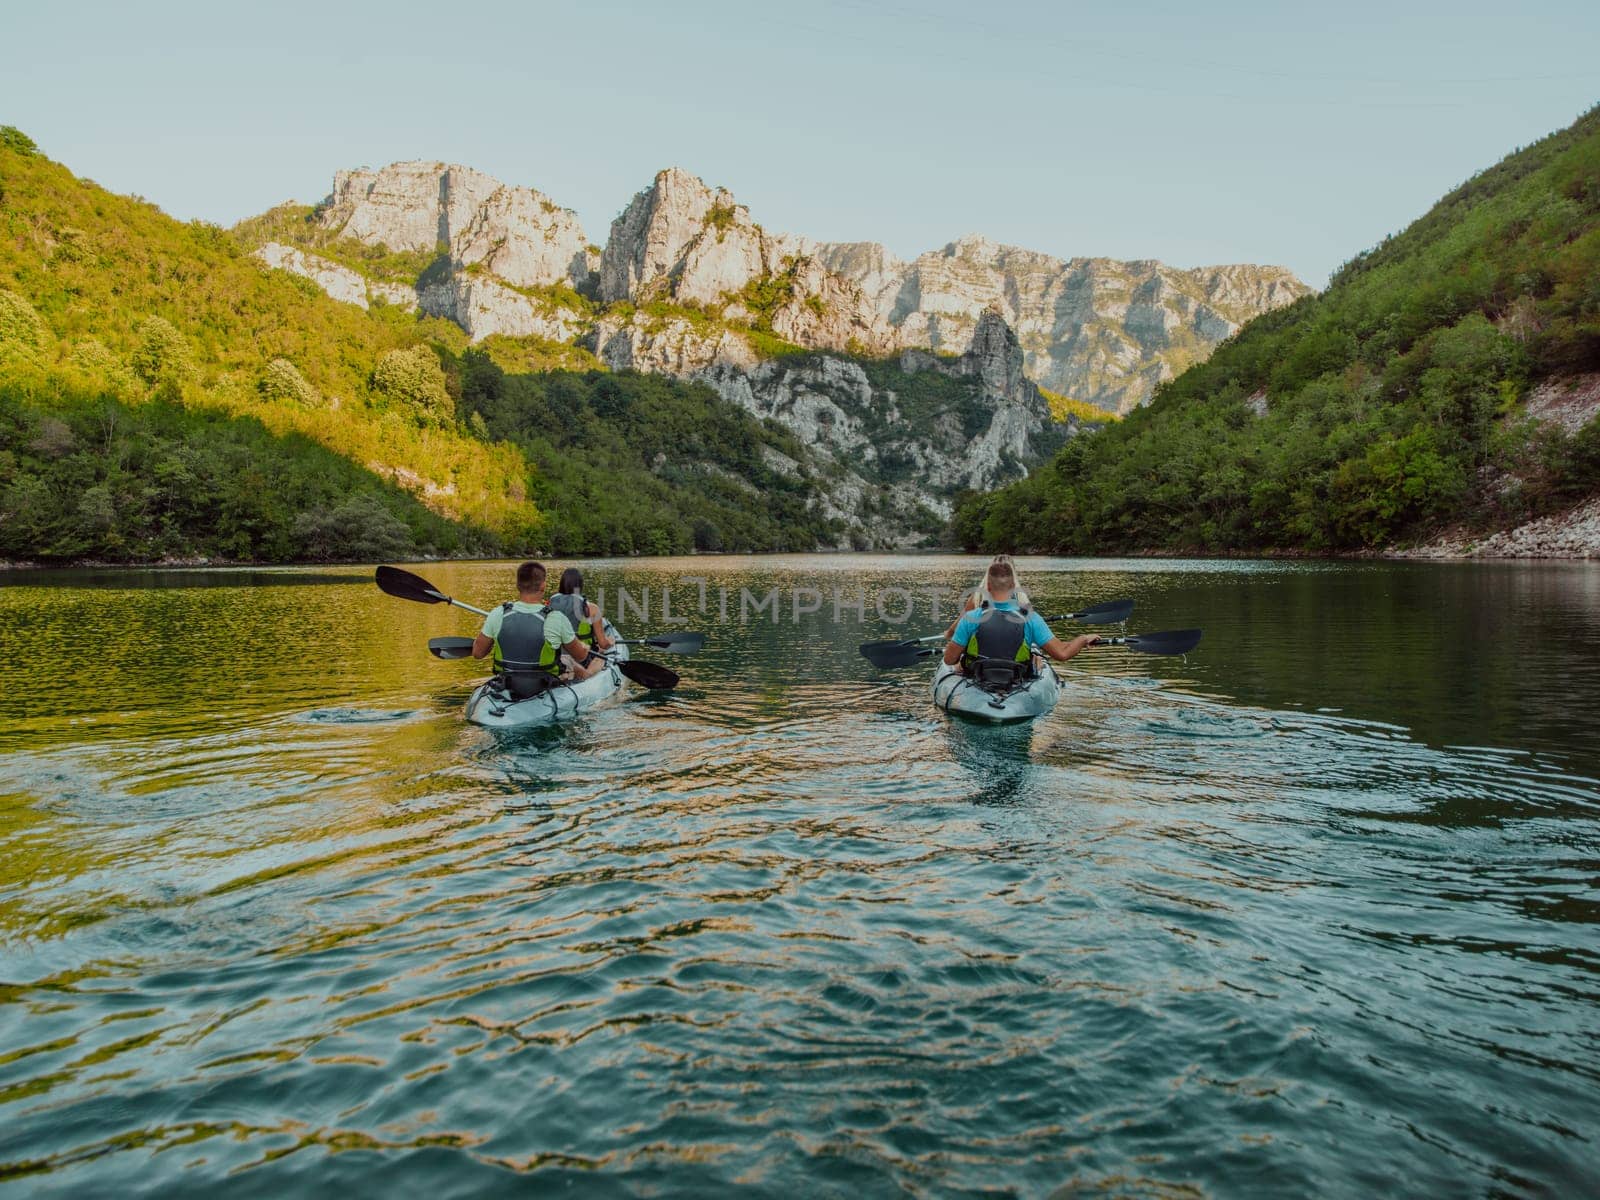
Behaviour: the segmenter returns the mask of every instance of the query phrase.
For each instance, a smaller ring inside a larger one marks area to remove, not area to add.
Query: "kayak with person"
[[[1060,681],[1053,664],[1068,662],[1090,646],[1114,646],[1156,654],[1185,654],[1199,643],[1201,630],[1182,630],[1148,634],[1112,636],[1082,635],[1063,641],[1050,629],[1050,622],[1069,620],[1087,624],[1125,623],[1135,607],[1132,600],[1115,600],[1046,619],[1036,612],[1018,580],[1014,562],[1002,554],[991,561],[977,587],[965,599],[964,610],[942,635],[862,643],[860,653],[881,670],[911,666],[940,654],[931,687],[935,705],[946,713],[996,724],[1032,720],[1053,710],[1060,697]],[[944,642],[942,654],[928,643]]]
[[[1052,711],[1059,699],[1059,681],[1048,660],[1065,663],[1099,640],[1093,635],[1081,635],[1063,643],[1018,587],[1013,563],[1003,555],[992,562],[968,607],[950,629],[941,664],[932,682],[934,702],[944,710],[999,723],[1030,719]]]
[[[573,598],[557,607],[543,597],[547,572],[541,563],[527,562],[516,568],[517,597],[488,611],[456,600],[415,574],[389,566],[377,567],[376,582],[386,594],[422,603],[445,603],[484,617],[476,638],[440,637],[429,640],[429,652],[440,659],[491,658],[495,674],[473,689],[465,708],[468,722],[498,729],[522,728],[567,720],[589,711],[618,692],[625,678],[653,691],[676,688],[680,677],[665,667],[632,659],[630,645],[643,645],[670,653],[687,654],[699,650],[705,641],[702,633],[674,633],[627,641],[594,605],[582,599],[580,575],[568,596]]]

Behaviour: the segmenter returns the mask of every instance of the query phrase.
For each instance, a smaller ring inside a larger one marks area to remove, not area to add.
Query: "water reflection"
[[[1187,662],[1102,653],[1074,662],[1058,710],[1030,727],[973,727],[934,713],[924,672],[873,673],[853,650],[886,627],[832,624],[828,614],[719,629],[672,696],[630,694],[578,724],[500,738],[462,725],[458,709],[481,666],[429,659],[426,638],[471,630],[469,618],[346,584],[215,582],[86,590],[22,583],[1,590],[0,712],[0,1174],[36,1191],[494,1190],[528,1185],[602,1191],[892,1191],[1163,1195],[1416,1194],[1583,1194],[1593,1179],[1599,1051],[1584,1019],[1597,999],[1597,669],[1592,568],[1024,561],[1028,589],[1052,611],[1125,594],[1139,600],[1136,629],[1205,625],[1207,641]],[[691,574],[761,590],[877,578],[953,588],[976,577],[979,560],[851,557],[585,564],[591,582],[672,588],[680,612],[696,607]],[[507,584],[504,563],[427,568],[452,593],[492,603]]]

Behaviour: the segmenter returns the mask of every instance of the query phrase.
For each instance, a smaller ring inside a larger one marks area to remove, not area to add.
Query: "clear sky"
[[[1193,3],[930,0],[816,0],[787,4],[710,0],[613,0],[458,3],[73,3],[0,4],[0,121],[27,131],[52,158],[116,191],[139,193],[174,215],[230,223],[285,199],[319,200],[337,168],[416,157],[461,162],[544,191],[579,213],[592,241],[604,242],[610,221],[660,167],[677,164],[732,190],[764,225],[830,240],[879,240],[906,257],[971,232],[1055,254],[1161,259],[1182,266],[1241,261],[1285,264],[1316,286],[1344,259],[1407,223],[1451,186],[1600,101],[1600,4],[1594,0]]]

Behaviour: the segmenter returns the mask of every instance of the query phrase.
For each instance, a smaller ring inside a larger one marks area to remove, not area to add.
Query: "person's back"
[[[610,648],[612,642],[604,627],[604,622],[600,609],[583,595],[583,576],[576,567],[569,567],[562,572],[557,594],[548,599],[549,608],[564,615],[571,624],[579,641],[603,651]]]
[[[1033,648],[1050,640],[1052,635],[1043,620],[1028,607],[1020,603],[1008,590],[986,590],[986,598],[974,609],[963,615],[951,640],[962,646],[962,665],[970,674],[978,662],[1009,662],[1026,666],[1031,664]]]
[[[997,558],[987,570],[976,606],[963,613],[951,629],[943,660],[950,665],[960,665],[969,675],[989,670],[986,664],[1004,664],[993,669],[996,678],[1007,673],[1013,677],[1031,671],[1033,655],[1036,651],[1063,663],[1097,640],[1089,634],[1063,644],[1026,599],[1017,597],[1015,573],[1010,561]]]
[[[548,607],[543,594],[547,571],[541,564],[531,562],[520,565],[516,577],[519,598],[496,607],[487,615],[473,648],[473,657],[481,659],[493,653],[493,665],[515,697],[531,696],[548,685],[545,680],[559,677],[561,670],[560,652],[566,650],[577,678],[586,678],[599,668],[601,660],[591,658],[587,648],[578,640],[571,622],[564,614]]]

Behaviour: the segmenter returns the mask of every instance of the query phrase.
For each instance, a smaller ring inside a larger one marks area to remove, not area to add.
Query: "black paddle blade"
[[[435,603],[448,602],[450,598],[416,574],[389,566],[378,566],[375,573],[375,581],[380,589],[391,596],[423,603]]]
[[[672,654],[693,654],[703,648],[706,634],[697,632],[685,632],[656,635],[640,640],[640,644]]]
[[[865,656],[870,657],[875,653],[891,649],[897,649],[910,646],[914,646],[918,644],[915,640],[908,639],[874,641],[860,644],[858,648],[860,653]]]
[[[935,654],[934,648],[915,641],[881,641],[861,644],[858,651],[879,669],[891,669],[914,665],[923,659]]]
[[[1193,650],[1201,640],[1202,632],[1200,628],[1135,635],[1114,639],[1115,644],[1121,644],[1130,649],[1152,654],[1181,655]]]
[[[447,660],[470,657],[475,639],[464,637],[437,637],[429,640],[428,649],[436,658]]]
[[[625,677],[650,690],[670,690],[678,685],[680,677],[674,672],[657,664],[641,661],[629,660],[616,664]]]
[[[1068,615],[1067,619],[1086,624],[1111,624],[1126,621],[1134,610],[1134,600],[1116,600],[1097,605]]]

